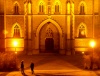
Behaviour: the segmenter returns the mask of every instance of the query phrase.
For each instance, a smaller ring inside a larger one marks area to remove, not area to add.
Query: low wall
[[[96,39],[95,37],[95,39],[89,38],[83,38],[79,39],[81,38],[76,38],[75,41],[75,51],[80,51],[81,52],[90,50],[92,47],[91,48],[90,43],[93,39],[96,43],[96,44],[94,48],[94,49],[99,50],[100,50],[100,38]]]
[[[14,50],[19,51],[23,51],[24,49],[24,38],[7,38],[5,41],[5,46],[6,44],[5,48],[6,46],[6,51],[16,51]],[[17,44],[15,47],[14,43],[16,40]]]

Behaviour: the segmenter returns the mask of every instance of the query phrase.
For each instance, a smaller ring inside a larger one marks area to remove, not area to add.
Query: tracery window
[[[14,14],[17,14],[15,15],[19,14],[19,7],[17,3],[14,5]]]
[[[51,38],[53,37],[53,31],[49,28],[46,33],[46,37]]]
[[[58,1],[55,6],[55,14],[59,14],[59,6]]]
[[[39,14],[44,14],[44,6],[42,2],[41,2],[39,6]]]
[[[77,37],[81,38],[85,38],[86,36],[86,30],[84,26],[82,24],[79,28],[79,36]]]
[[[14,32],[13,37],[17,38],[20,37],[20,29],[18,25],[17,24],[14,28]]]
[[[80,14],[83,15],[85,14],[85,7],[83,3],[82,3],[80,7]]]

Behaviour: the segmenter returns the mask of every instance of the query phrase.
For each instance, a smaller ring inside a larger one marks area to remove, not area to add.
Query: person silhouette
[[[20,67],[21,69],[21,73],[24,74],[24,61],[22,59]]]
[[[31,62],[30,66],[32,74],[34,73],[34,64],[35,63]]]

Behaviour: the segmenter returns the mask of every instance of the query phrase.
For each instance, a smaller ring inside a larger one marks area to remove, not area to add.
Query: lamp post
[[[15,49],[15,54],[17,54],[16,48],[18,44],[18,42],[16,41],[13,42]]]
[[[94,40],[93,39],[90,43],[91,48],[92,46],[92,51],[91,62],[90,69],[93,69],[93,62],[94,62],[93,58],[94,54],[93,56],[94,52],[94,48],[96,44]]]

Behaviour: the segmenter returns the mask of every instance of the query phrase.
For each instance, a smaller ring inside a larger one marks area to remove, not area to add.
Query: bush
[[[0,71],[8,71],[17,70],[18,68],[18,60],[16,54],[12,53],[0,53]]]
[[[89,69],[90,69],[91,63],[92,60],[93,64],[93,68],[95,68],[100,69],[100,60],[99,62],[100,58],[100,55],[99,57],[98,53],[94,52],[92,56],[92,53],[87,53],[83,55],[83,57],[84,61],[83,59],[84,68]]]

